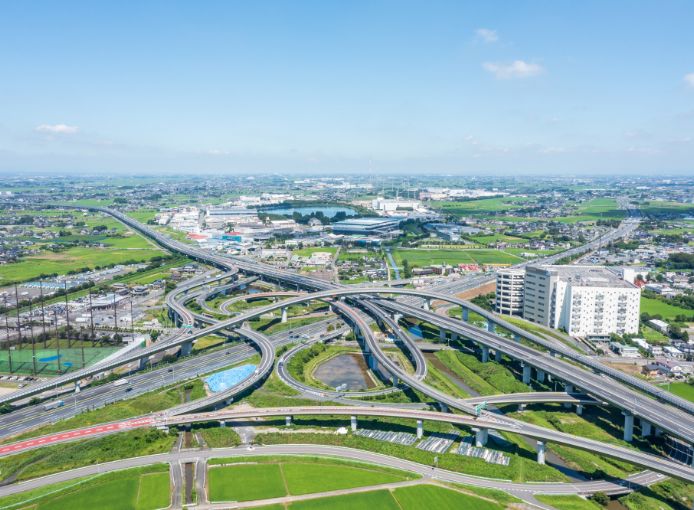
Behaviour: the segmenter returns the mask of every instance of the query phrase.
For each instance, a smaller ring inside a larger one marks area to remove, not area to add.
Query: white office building
[[[523,318],[557,329],[562,328],[571,336],[606,337],[612,333],[623,334],[638,334],[640,306],[640,289],[606,268],[594,266],[566,266],[527,266],[523,288]]]
[[[525,273],[525,269],[518,269],[511,268],[499,270],[496,274],[496,312],[500,314],[521,316],[523,312],[523,297]]]

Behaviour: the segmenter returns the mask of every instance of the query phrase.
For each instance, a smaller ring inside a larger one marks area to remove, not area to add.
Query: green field
[[[320,252],[328,252],[334,255],[338,249],[335,247],[307,247],[305,248],[297,249],[292,251],[292,254],[303,257],[310,257],[313,253]]]
[[[436,485],[423,484],[413,486],[397,488],[391,491],[380,490],[294,502],[287,505],[290,510],[419,510],[427,508],[439,510],[458,510],[463,509],[486,510],[500,510],[504,508],[496,502],[466,493]],[[262,510],[273,510],[282,506],[264,506]]]
[[[153,510],[168,507],[170,503],[170,488],[168,466],[162,464],[110,473],[45,487],[39,489],[0,499],[0,508],[22,508],[36,510],[63,510],[67,508],[76,510],[97,508],[101,510]]]
[[[234,459],[227,459],[222,462],[237,462],[219,466],[211,465],[209,469],[209,496],[211,501],[247,501],[294,495],[298,495],[403,481],[416,478],[414,475],[376,466],[329,459],[294,457],[268,457],[257,459]]]
[[[393,251],[393,256],[398,266],[402,267],[403,260],[407,260],[411,267],[422,267],[437,264],[489,264],[510,265],[522,262],[523,258],[501,250],[491,249],[462,249],[458,250],[446,249],[437,250],[413,249],[397,249]]]
[[[661,386],[666,389],[667,389],[672,393],[678,396],[688,400],[694,403],[694,385],[683,382],[674,382],[676,383],[665,384]]]
[[[523,203],[530,200],[524,197],[500,197],[498,198],[489,198],[476,200],[460,201],[432,201],[426,204],[445,214],[456,216],[481,216],[497,214],[503,212],[509,212],[523,205]]]
[[[601,510],[603,507],[592,501],[573,495],[539,495],[534,497],[542,503],[549,505],[559,510]]]
[[[658,299],[649,298],[642,296],[640,301],[641,313],[647,313],[650,315],[661,315],[664,320],[673,319],[678,315],[682,315],[689,316],[694,315],[694,311],[685,309],[662,301]]]

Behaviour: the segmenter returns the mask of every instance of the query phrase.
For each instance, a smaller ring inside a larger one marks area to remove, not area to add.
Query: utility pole
[[[92,347],[94,347],[96,342],[94,326],[93,308],[92,303],[92,293],[90,288],[89,290],[89,297],[90,317],[91,331]]]
[[[70,330],[69,311],[69,307],[67,289],[67,281],[64,282],[65,298],[65,302],[66,324],[66,337],[68,341],[68,348],[72,347],[71,346],[70,337]],[[60,343],[59,340],[58,338],[58,343]]]
[[[19,299],[18,294],[17,285],[15,282],[14,287],[15,292],[16,310],[17,323],[18,337],[18,346],[21,351],[22,339],[21,323],[20,312]]]
[[[36,359],[35,339],[33,329],[33,316],[31,300],[30,298],[29,303],[29,324],[30,334],[32,349],[32,363],[33,375],[35,376],[37,372]]]
[[[131,332],[131,341],[134,341],[134,328],[133,309],[132,294],[131,290],[129,295],[130,299],[130,312]]]
[[[40,281],[40,295],[41,303],[42,325],[42,329],[44,344],[44,349],[48,348],[47,347],[47,342],[48,336],[46,332],[45,319],[44,297],[43,294],[43,283],[44,282]]]
[[[7,301],[7,297],[3,295],[4,302],[4,306],[6,310],[5,315],[5,321],[7,338],[8,360],[9,365],[9,369],[10,375],[12,372],[12,354],[10,333],[9,322],[9,311]]]
[[[53,309],[54,319],[56,338],[57,353],[56,353],[58,365],[58,373],[62,372],[61,371],[61,367],[60,346],[60,341],[58,329],[58,324],[57,311],[55,307]]]

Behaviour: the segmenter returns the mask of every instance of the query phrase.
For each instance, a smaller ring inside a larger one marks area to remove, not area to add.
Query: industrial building
[[[349,219],[332,224],[333,233],[337,234],[354,235],[383,235],[391,232],[397,229],[400,223],[405,218],[397,217],[376,217],[372,218]]]

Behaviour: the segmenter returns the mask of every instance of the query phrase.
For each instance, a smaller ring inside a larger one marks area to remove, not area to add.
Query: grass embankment
[[[246,501],[312,493],[412,480],[418,478],[414,474],[378,466],[340,460],[315,457],[288,457],[279,457],[216,459],[210,463],[208,475],[209,481],[209,499],[214,502],[235,501]]]
[[[676,382],[667,384],[661,386],[676,395],[692,402],[694,402],[694,384],[683,382]]]
[[[106,436],[99,438],[72,443],[59,444],[1,458],[0,463],[0,473],[3,480],[11,479],[22,480],[39,477],[88,465],[106,462],[124,458],[148,455],[166,452],[174,445],[175,435],[170,435],[155,429],[141,429]]]
[[[538,465],[535,461],[535,453],[529,449],[522,449],[517,445],[513,444],[505,450],[512,457],[509,466],[503,466],[487,463],[483,460],[459,455],[452,453],[438,454],[440,468],[481,476],[519,481],[567,481],[566,477],[552,467],[545,465]],[[296,432],[291,434],[269,432],[259,434],[255,440],[260,444],[323,444],[343,446],[371,451],[410,460],[426,465],[433,465],[436,454],[412,447],[393,444],[375,440],[351,434],[343,435]],[[365,420],[359,420],[362,427],[369,428],[385,429],[381,420],[374,422],[374,426],[364,425]]]
[[[102,474],[58,484],[49,485],[41,488],[0,499],[0,508],[20,508],[36,510],[59,510],[70,508],[75,510],[97,508],[101,510],[153,510],[168,507],[170,503],[170,487],[168,466],[161,464]]]
[[[489,395],[528,392],[528,386],[519,381],[513,373],[503,364],[492,362],[483,363],[473,355],[451,350],[445,350],[436,352],[436,357],[463,380],[471,388],[481,395]]]
[[[601,510],[603,507],[593,501],[574,495],[538,495],[534,497],[540,502],[544,503],[559,510]]]

